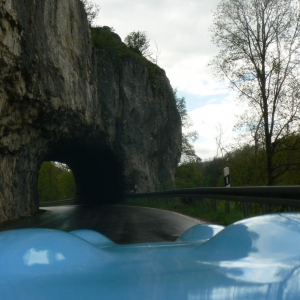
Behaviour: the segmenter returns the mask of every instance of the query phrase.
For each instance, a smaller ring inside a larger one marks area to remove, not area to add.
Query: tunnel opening
[[[59,162],[51,161],[44,161],[40,167],[38,181],[38,192],[39,202],[47,202],[60,200],[71,199],[75,199],[76,188],[75,181],[73,173],[68,165]]]
[[[43,161],[50,162],[50,161],[57,167],[67,166],[74,177],[74,200],[75,204],[84,204],[97,205],[122,202],[124,198],[124,173],[121,159],[115,155],[112,150],[98,143],[96,145],[88,141],[82,141],[75,140],[71,141],[65,141],[52,148],[45,157]]]

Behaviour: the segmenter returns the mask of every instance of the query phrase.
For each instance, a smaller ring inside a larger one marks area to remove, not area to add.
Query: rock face
[[[116,202],[122,200],[124,192],[132,189],[136,184],[138,192],[153,191],[159,188],[172,188],[174,180],[174,170],[180,156],[181,134],[180,116],[177,111],[172,90],[163,70],[142,58],[133,55],[114,53],[99,44],[96,48],[92,46],[91,33],[82,4],[79,0],[0,0],[0,222],[37,212],[38,208],[37,179],[40,166],[44,160],[54,160],[66,163],[70,166],[74,174],[76,183],[76,202],[81,203]],[[122,43],[118,41],[119,48],[125,49]]]

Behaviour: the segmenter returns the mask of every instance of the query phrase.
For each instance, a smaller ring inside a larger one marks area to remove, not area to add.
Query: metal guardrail
[[[126,194],[126,198],[141,198],[164,197],[185,197],[208,198],[246,202],[251,202],[256,203],[300,207],[300,186],[273,186],[271,187],[268,186],[264,187],[235,187],[225,188],[221,187],[207,188],[199,188],[185,189],[171,190],[159,192],[141,193],[132,193]]]
[[[229,212],[229,201],[242,202],[244,207],[244,212],[245,216],[249,215],[247,203],[257,203],[261,204],[263,213],[268,213],[268,205],[275,205],[288,207],[290,211],[294,207],[300,207],[300,186],[261,186],[257,187],[210,187],[200,188],[184,189],[170,190],[158,192],[142,193],[129,193],[124,196],[128,199],[157,198],[164,198],[187,197],[195,199],[213,199],[213,201],[220,200],[226,200],[226,211]],[[40,207],[46,206],[65,205],[70,205],[74,204],[74,199],[65,199],[56,201],[42,202],[39,203]],[[216,206],[215,201],[213,206]]]
[[[74,199],[63,199],[65,200],[60,200],[44,202],[39,202],[39,206],[41,207],[50,206],[67,205],[71,205],[74,204]]]
[[[194,199],[203,199],[207,198],[215,200],[226,200],[226,211],[229,212],[229,201],[242,202],[244,207],[244,215],[247,216],[249,215],[248,207],[247,203],[257,203],[261,204],[263,213],[268,213],[268,205],[276,205],[288,207],[289,212],[294,207],[300,207],[300,186],[260,186],[258,187],[219,187],[199,188],[185,189],[171,190],[159,192],[141,193],[130,193],[125,196],[127,199],[148,198],[155,198],[186,197],[190,197]]]

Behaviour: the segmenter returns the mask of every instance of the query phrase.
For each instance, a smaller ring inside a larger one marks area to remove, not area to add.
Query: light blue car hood
[[[285,213],[256,217],[237,222],[225,228],[221,226],[205,224],[192,227],[174,242],[125,245],[118,245],[97,232],[89,230],[79,230],[68,233],[61,231],[46,229],[28,229],[7,231],[0,233],[0,299],[187,299],[191,300],[202,299],[256,299],[300,299],[300,213]]]

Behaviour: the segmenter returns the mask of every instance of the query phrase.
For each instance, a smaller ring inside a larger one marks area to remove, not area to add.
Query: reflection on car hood
[[[225,228],[217,225],[203,224],[192,227],[174,242],[137,244],[131,245],[118,245],[97,232],[89,230],[78,230],[68,233],[56,230],[44,229],[28,229],[7,231],[0,233],[0,299],[152,299],[300,299],[300,213],[286,213],[256,217],[237,222]]]

